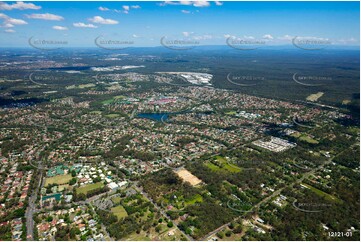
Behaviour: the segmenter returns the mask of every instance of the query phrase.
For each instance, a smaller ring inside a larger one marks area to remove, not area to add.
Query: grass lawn
[[[295,132],[290,135],[291,136],[297,138],[299,138],[301,135],[301,133],[297,132]]]
[[[117,216],[118,220],[119,219],[129,216],[128,215],[126,211],[123,206],[120,205],[112,208],[111,209],[112,213]]]
[[[213,171],[219,171],[221,168],[217,166],[210,162],[207,162],[205,165]]]
[[[241,168],[237,166],[232,164],[226,163],[224,167],[226,169],[231,172],[232,172],[236,173],[241,171]]]
[[[196,203],[197,202],[203,202],[203,197],[199,194],[196,195],[189,200],[185,201],[185,205],[192,205]]]
[[[305,186],[308,188],[316,194],[322,197],[323,197],[327,200],[332,201],[338,203],[342,203],[343,201],[337,198],[330,194],[324,192],[314,187],[304,183],[301,184]]]
[[[99,115],[103,112],[99,111],[91,111],[90,114],[95,114]]]
[[[87,84],[80,84],[79,87],[81,89],[86,88],[93,87],[96,85],[94,84],[91,83]]]
[[[229,171],[230,172],[240,172],[241,170],[241,168],[236,166],[232,164],[229,164],[226,159],[226,158],[220,156],[216,156],[215,158],[224,165],[222,169],[225,169]]]
[[[317,140],[313,139],[310,137],[306,135],[302,135],[298,138],[301,140],[307,142],[311,144],[318,144],[319,142]]]
[[[91,190],[93,190],[97,188],[100,188],[104,186],[103,182],[96,182],[98,183],[90,184],[76,188],[77,195],[78,194],[82,193],[86,194]]]
[[[230,111],[225,113],[228,115],[235,115],[236,113],[236,111]]]
[[[46,178],[45,182],[45,186],[47,186],[49,184],[64,184],[69,182],[72,178],[71,174],[68,174],[64,175],[59,175],[52,177]]]
[[[113,203],[117,204],[120,203],[121,198],[118,196],[114,197],[111,198],[111,199]]]
[[[120,96],[116,96],[110,99],[106,100],[105,100],[101,102],[103,105],[110,104],[118,100],[121,100],[125,98],[125,96],[118,95]]]
[[[113,103],[114,99],[113,98],[111,99],[105,100],[100,103],[104,104],[102,105],[109,104]]]
[[[221,163],[224,166],[220,167],[210,162],[207,162],[205,165],[213,171],[217,171],[222,170],[230,172],[232,172],[236,173],[241,171],[241,168],[235,165],[231,164],[228,163],[226,159],[220,156],[216,156],[217,161]]]
[[[138,234],[135,232],[126,237],[124,240],[129,241],[152,241],[152,239],[147,236],[147,235],[142,229],[140,234]]]
[[[121,116],[118,114],[109,114],[104,116],[107,116],[105,117],[111,118],[115,118]]]
[[[126,96],[118,95],[120,96],[115,96],[114,99],[124,99],[125,97]]]
[[[68,189],[69,187],[69,185],[67,184],[63,185],[59,185],[58,190],[59,191],[63,191],[64,189]]]

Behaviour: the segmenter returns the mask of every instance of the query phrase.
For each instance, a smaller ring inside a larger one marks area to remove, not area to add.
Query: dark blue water
[[[43,201],[49,199],[49,198],[53,198],[54,196],[55,200],[59,201],[61,199],[61,195],[63,194],[60,193],[55,194],[46,196],[45,195],[42,199]]]

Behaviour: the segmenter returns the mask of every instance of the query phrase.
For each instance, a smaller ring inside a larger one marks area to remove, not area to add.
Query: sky
[[[291,44],[294,38],[324,41],[336,45],[344,45],[359,46],[360,26],[360,9],[359,2],[240,2],[198,1],[171,1],[145,2],[141,1],[117,2],[27,2],[0,2],[0,47],[29,47],[29,42],[37,40],[58,41],[70,47],[95,47],[108,39],[117,44],[128,44],[136,47],[147,46],[159,46],[166,41],[177,40],[188,40],[200,45],[225,45],[229,38],[248,41],[260,41],[269,45],[280,45]]]

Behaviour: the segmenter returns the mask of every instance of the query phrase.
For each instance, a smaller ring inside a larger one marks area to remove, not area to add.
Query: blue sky
[[[28,40],[32,37],[40,39],[67,41],[69,46],[95,47],[94,40],[101,35],[103,39],[114,40],[125,40],[132,41],[135,46],[159,46],[161,37],[195,40],[201,45],[222,44],[231,36],[235,38],[253,40],[263,40],[272,45],[290,44],[293,37],[306,38],[320,40],[327,40],[336,45],[359,45],[359,2],[216,2],[212,1],[154,2],[131,1],[133,2],[0,2],[0,47],[29,47]]]

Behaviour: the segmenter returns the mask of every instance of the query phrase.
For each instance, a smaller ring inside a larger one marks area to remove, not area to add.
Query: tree
[[[74,185],[77,181],[77,179],[76,178],[72,178],[69,182],[69,185]]]
[[[161,225],[157,225],[159,226],[156,226],[155,230],[158,234],[161,230],[162,226]]]
[[[232,231],[228,230],[228,232],[227,230],[225,234],[228,238],[229,237],[232,235]]]
[[[237,225],[233,231],[234,233],[238,233],[237,234],[242,232],[242,225],[238,225],[238,227]]]

